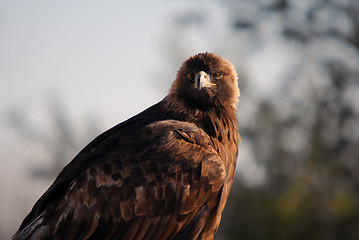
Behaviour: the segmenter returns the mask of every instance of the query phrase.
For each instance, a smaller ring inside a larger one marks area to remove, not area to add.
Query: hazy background
[[[279,0],[247,1],[163,1],[9,1],[0,0],[0,239],[8,239],[16,230],[35,202],[49,186],[62,168],[93,138],[107,129],[161,100],[166,95],[180,65],[188,57],[196,53],[206,51],[217,53],[232,62],[238,71],[241,94],[238,113],[242,138],[236,178],[216,239],[359,239],[359,4],[358,0],[296,1]]]

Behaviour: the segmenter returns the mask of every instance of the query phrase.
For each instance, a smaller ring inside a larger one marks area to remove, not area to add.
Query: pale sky
[[[80,115],[84,113],[99,110],[98,114],[104,114],[107,110],[104,106],[113,103],[133,99],[127,110],[132,109],[140,95],[145,106],[151,101],[158,99],[149,80],[151,72],[156,68],[161,68],[156,63],[162,63],[160,56],[160,47],[156,40],[163,28],[155,27],[161,25],[166,12],[154,6],[162,1],[151,2],[147,1],[108,1],[100,3],[96,1],[19,1],[7,1],[0,11],[1,18],[0,27],[1,40],[0,49],[0,75],[1,83],[0,94],[3,99],[0,104],[1,110],[12,104],[37,104],[46,100],[47,95],[57,93],[64,98],[72,114]],[[134,96],[135,91],[138,95]],[[117,106],[108,106],[112,108]]]

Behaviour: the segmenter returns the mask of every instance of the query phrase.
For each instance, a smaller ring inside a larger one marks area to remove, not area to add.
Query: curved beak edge
[[[194,84],[197,89],[200,90],[203,88],[209,87],[215,85],[217,84],[215,84],[210,82],[210,75],[209,75],[204,71],[199,71],[195,76],[195,84]]]

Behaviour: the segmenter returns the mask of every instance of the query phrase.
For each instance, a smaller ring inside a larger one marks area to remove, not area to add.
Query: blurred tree
[[[239,166],[245,157],[254,156],[250,160],[264,168],[264,177],[255,184],[248,184],[244,176],[243,171],[239,171],[238,180],[234,185],[217,238],[222,239],[359,239],[359,59],[359,2],[355,0],[340,0],[296,1],[292,0],[234,1],[228,0],[222,3],[230,20],[228,29],[231,33],[223,41],[218,53],[232,56],[235,65],[240,67],[240,81],[242,97],[239,109],[240,129],[243,140]],[[178,54],[191,36],[183,33],[196,26],[202,33],[206,31],[212,32],[212,38],[207,38],[208,42],[218,37],[206,23],[212,11],[198,11],[194,9],[189,13],[179,13],[172,23],[179,30],[171,40],[172,58],[182,58],[182,54]],[[270,68],[283,63],[283,69],[274,81],[266,78],[254,79],[252,70],[245,61],[259,55],[273,45],[276,50],[288,55],[281,62],[274,53],[264,64]],[[254,81],[258,81],[267,88],[277,85],[263,94]]]
[[[33,177],[51,179],[55,178],[66,164],[71,160],[84,144],[99,133],[97,120],[89,117],[85,123],[86,131],[84,135],[79,133],[79,131],[74,131],[75,127],[71,126],[73,125],[65,108],[62,99],[56,94],[51,96],[48,102],[48,120],[52,126],[52,128],[50,127],[37,126],[31,123],[30,116],[33,114],[26,113],[24,109],[15,107],[10,109],[8,112],[8,118],[9,122],[17,131],[20,134],[30,141],[43,146],[50,156],[49,165],[43,166],[29,166],[29,172]],[[48,131],[49,127],[52,131]]]

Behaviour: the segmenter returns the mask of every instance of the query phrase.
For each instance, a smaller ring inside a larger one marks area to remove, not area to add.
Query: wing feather
[[[102,139],[98,145],[91,143],[91,147],[86,147],[87,151],[82,151],[75,159],[73,165],[81,165],[87,161],[87,168],[78,168],[79,172],[72,172],[68,175],[64,174],[55,181],[50,192],[56,192],[57,183],[62,187],[67,181],[69,190],[62,197],[46,206],[42,206],[41,202],[33,209],[33,213],[43,213],[47,216],[59,215],[58,220],[43,221],[47,228],[47,237],[60,238],[65,236],[69,239],[97,239],[100,235],[102,239],[157,239],[172,238],[179,236],[190,238],[197,237],[204,225],[211,211],[218,203],[220,198],[219,194],[225,178],[224,166],[222,160],[212,146],[212,140],[204,132],[194,124],[171,120],[155,122],[139,129],[134,128],[122,135],[122,131],[118,131],[114,134],[108,134],[107,140]],[[35,231],[34,236],[40,233]]]

